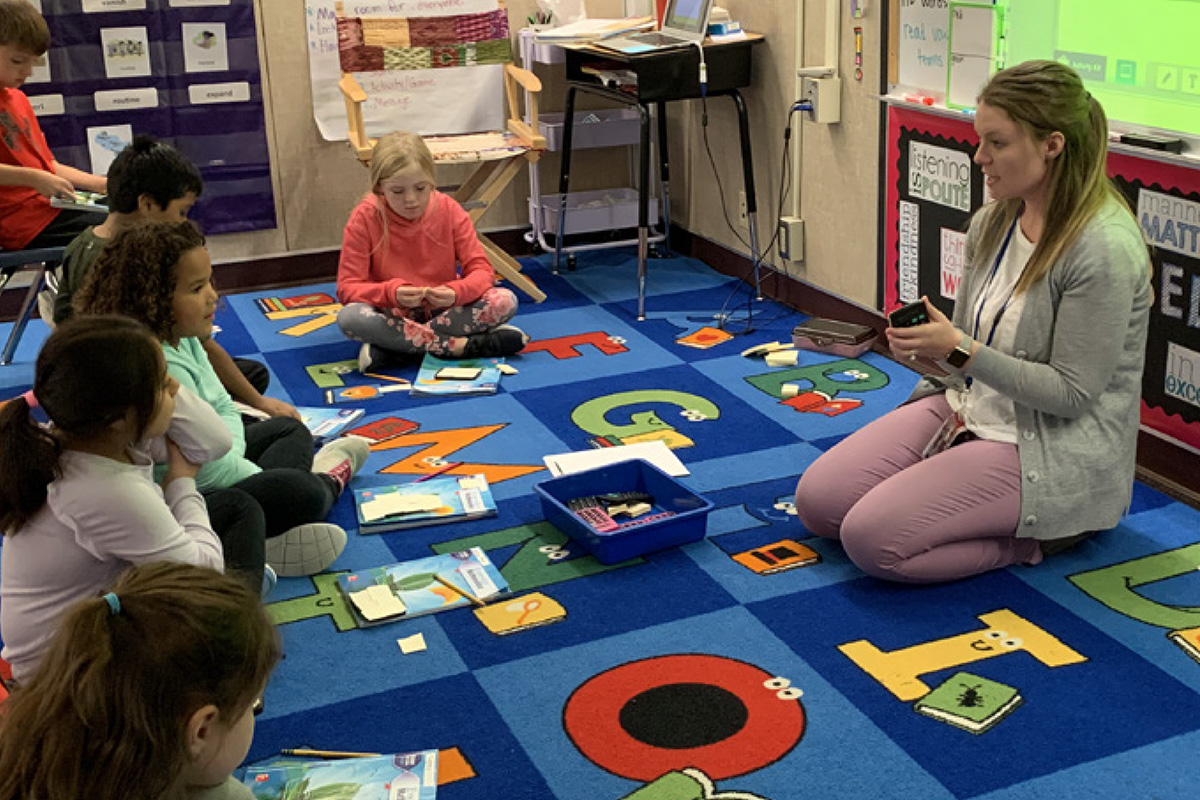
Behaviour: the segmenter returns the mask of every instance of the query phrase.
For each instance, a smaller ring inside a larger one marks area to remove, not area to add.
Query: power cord
[[[754,330],[753,323],[754,311],[752,295],[747,296],[747,307],[743,330],[735,331],[728,330],[729,322],[743,322],[729,313],[729,304],[743,286],[748,286],[749,279],[767,260],[777,244],[784,205],[791,188],[790,157],[790,143],[793,115],[798,111],[813,112],[811,101],[798,101],[791,106],[785,121],[784,140],[776,218],[773,234],[765,247],[729,294],[714,318],[718,321],[717,328],[738,335],[746,335]],[[719,203],[727,228],[748,251],[750,246],[733,224],[728,215],[724,191],[707,133],[707,115],[706,100],[702,96],[702,132],[706,152],[718,190]],[[767,320],[768,324],[794,312],[788,310]]]

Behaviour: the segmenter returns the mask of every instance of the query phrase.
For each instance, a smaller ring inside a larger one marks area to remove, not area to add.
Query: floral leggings
[[[513,292],[505,288],[493,287],[477,300],[467,305],[431,310],[424,307],[379,309],[365,303],[351,303],[338,312],[338,325],[346,336],[353,340],[368,343],[394,352],[411,354],[429,352],[438,356],[449,355],[452,351],[452,339],[485,332],[510,320],[516,313],[518,301]]]

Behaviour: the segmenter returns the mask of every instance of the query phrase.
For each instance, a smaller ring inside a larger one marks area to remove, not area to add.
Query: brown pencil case
[[[844,357],[857,357],[869,349],[877,337],[877,332],[868,326],[844,321],[819,318],[811,318],[793,328],[792,336],[796,348]]]

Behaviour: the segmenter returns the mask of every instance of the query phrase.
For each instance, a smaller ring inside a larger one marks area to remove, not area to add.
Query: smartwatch
[[[962,369],[970,359],[972,355],[972,347],[974,343],[970,336],[963,334],[959,344],[945,358],[945,362],[955,369]]]

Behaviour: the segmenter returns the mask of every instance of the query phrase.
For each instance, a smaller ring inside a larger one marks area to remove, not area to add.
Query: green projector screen
[[[1013,65],[1029,59],[1054,59],[1073,66],[1103,105],[1110,121],[1177,132],[1194,137],[1200,133],[1200,0],[1007,0],[1006,65]]]

